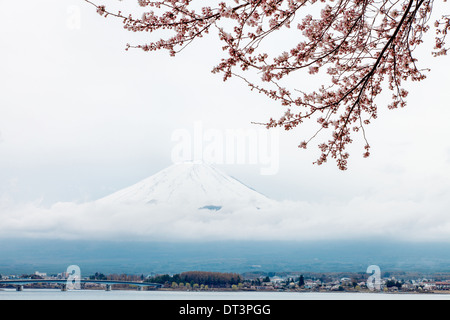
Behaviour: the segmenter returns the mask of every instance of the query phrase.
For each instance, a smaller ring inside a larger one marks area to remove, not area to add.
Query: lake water
[[[396,294],[380,293],[341,293],[335,292],[313,293],[285,292],[185,292],[163,291],[122,291],[118,290],[114,291],[88,290],[79,290],[63,292],[59,290],[41,289],[25,289],[21,293],[11,289],[6,290],[0,290],[0,300],[226,300],[230,301],[235,300],[255,300],[259,301],[264,300],[450,300],[450,294],[406,294],[400,293]]]

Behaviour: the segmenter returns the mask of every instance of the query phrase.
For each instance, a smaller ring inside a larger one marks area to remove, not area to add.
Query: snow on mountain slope
[[[185,162],[185,163],[175,164],[136,184],[112,194],[97,201],[98,203],[107,204],[122,204],[143,203],[157,205],[164,205],[177,206],[181,208],[186,207],[216,211],[226,209],[249,207],[258,208],[270,206],[273,201],[212,166],[202,163]]]

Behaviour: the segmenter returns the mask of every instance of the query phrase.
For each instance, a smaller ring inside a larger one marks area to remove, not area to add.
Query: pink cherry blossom
[[[450,15],[444,15],[437,21],[430,22],[434,0],[320,0],[228,0],[216,1],[174,0],[137,0],[138,4],[147,11],[139,18],[111,12],[90,0],[83,0],[95,7],[100,15],[120,18],[126,30],[151,34],[159,30],[171,31],[171,35],[145,44],[127,45],[126,49],[138,48],[148,52],[165,49],[174,57],[188,45],[215,30],[221,41],[225,57],[212,69],[212,73],[222,73],[224,81],[232,77],[240,79],[252,90],[278,102],[287,109],[283,117],[262,123],[268,128],[281,127],[290,130],[313,118],[317,120],[319,127],[309,140],[300,143],[299,148],[305,148],[322,131],[328,131],[330,139],[317,145],[321,154],[315,163],[320,165],[333,158],[341,170],[347,170],[349,154],[346,149],[357,135],[367,143],[363,156],[367,158],[370,154],[364,128],[378,117],[377,97],[386,89],[392,92],[391,101],[378,101],[385,107],[392,109],[405,107],[408,93],[403,87],[404,81],[420,81],[426,78],[427,69],[421,69],[414,54],[416,48],[423,43],[423,36],[434,26],[436,34],[433,55],[438,56],[447,55],[446,39],[450,26]],[[310,77],[320,77],[322,84],[314,90],[305,91],[299,82],[288,85],[290,78],[298,74],[307,82]],[[273,40],[282,39],[286,32],[286,45],[270,45]]]

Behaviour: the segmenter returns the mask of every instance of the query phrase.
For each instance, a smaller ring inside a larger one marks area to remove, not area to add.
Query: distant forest
[[[236,273],[205,272],[201,271],[192,271],[190,272],[184,272],[180,274],[176,274],[172,276],[168,275],[160,275],[150,278],[146,280],[147,282],[163,284],[181,283],[185,284],[186,283],[202,285],[207,285],[213,287],[225,287],[234,285],[238,285],[242,280],[241,276]]]

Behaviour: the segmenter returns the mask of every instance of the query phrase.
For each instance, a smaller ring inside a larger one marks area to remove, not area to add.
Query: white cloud
[[[226,212],[214,212],[169,206],[127,205],[106,205],[93,202],[81,204],[69,203],[58,203],[49,208],[44,208],[38,204],[16,205],[3,201],[0,208],[0,238],[28,238],[111,240],[150,240],[173,241],[198,240],[210,241],[215,240],[319,240],[366,239],[418,241],[450,241],[450,223],[448,216],[449,200],[437,202],[403,200],[379,202],[374,198],[356,198],[346,203],[315,204],[303,202],[284,202],[272,207],[259,210],[253,209],[244,209]]]

